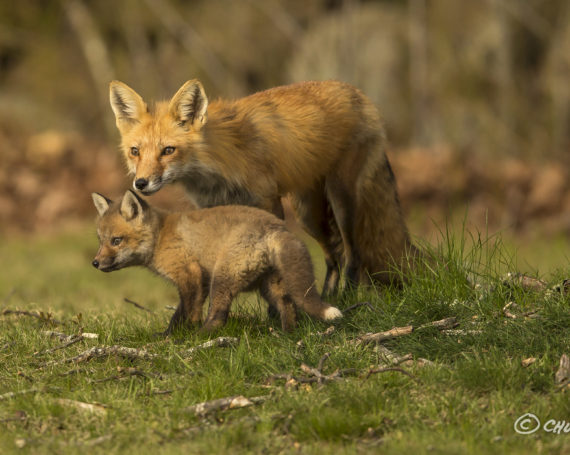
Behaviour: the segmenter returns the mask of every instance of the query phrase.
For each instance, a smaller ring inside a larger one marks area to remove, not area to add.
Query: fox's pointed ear
[[[119,130],[132,125],[140,120],[142,116],[148,109],[146,104],[140,95],[138,95],[135,91],[125,84],[119,81],[112,81],[110,84],[110,103],[116,118],[116,123]]]
[[[142,217],[148,205],[141,199],[132,190],[127,190],[122,200],[120,208],[120,213],[126,221],[130,221],[136,218]]]
[[[102,195],[98,193],[92,193],[92,198],[95,206],[100,216],[103,216],[109,208],[109,206],[112,202],[111,200]]]
[[[169,105],[169,111],[174,118],[178,120],[181,124],[191,124],[194,130],[200,130],[207,120],[207,114],[208,100],[202,85],[198,80],[194,79],[185,83],[172,98]]]

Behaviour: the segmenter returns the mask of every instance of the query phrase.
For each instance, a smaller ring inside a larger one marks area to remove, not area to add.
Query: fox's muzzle
[[[133,185],[134,189],[142,193],[147,195],[152,194],[156,192],[162,188],[164,182],[162,178],[158,177],[159,178],[149,178],[151,179],[143,178],[137,178],[133,181]]]
[[[134,181],[134,185],[135,189],[142,191],[146,188],[148,184],[148,180],[144,178],[139,178]]]
[[[100,259],[95,258],[92,263],[93,266],[97,269],[104,272],[110,272],[116,270],[117,270],[118,266],[115,262],[114,258],[110,260],[105,260],[102,262],[98,260]]]

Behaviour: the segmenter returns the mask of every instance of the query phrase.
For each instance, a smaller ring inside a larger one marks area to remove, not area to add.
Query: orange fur
[[[290,195],[299,220],[308,232],[316,238],[324,249],[327,266],[324,294],[335,292],[339,281],[339,270],[344,267],[347,281],[365,283],[371,275],[381,282],[393,281],[398,276],[390,272],[394,265],[400,265],[412,247],[400,209],[394,177],[385,153],[386,139],[378,112],[371,102],[356,88],[338,81],[306,82],[271,89],[232,101],[217,100],[209,104],[200,81],[192,80],[183,85],[170,101],[157,103],[149,108],[139,95],[123,83],[111,82],[111,103],[121,135],[121,145],[136,188],[147,194],[157,191],[166,183],[181,182],[198,205],[204,207],[232,204],[255,205],[282,217],[281,196]]]

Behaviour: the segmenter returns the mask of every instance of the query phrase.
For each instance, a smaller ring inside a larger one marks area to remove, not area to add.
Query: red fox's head
[[[101,271],[108,272],[134,265],[145,265],[152,257],[155,241],[154,225],[151,221],[153,210],[130,189],[125,194],[122,200],[115,203],[98,193],[92,193],[93,202],[99,214],[97,222],[97,233],[100,245],[92,265]]]
[[[208,101],[201,83],[197,80],[190,80],[183,85],[169,102],[157,103],[151,110],[135,91],[122,82],[114,81],[110,83],[110,103],[116,118],[116,123],[121,135],[121,144],[129,171],[134,174],[133,187],[145,194],[151,194],[159,190],[164,184],[176,181],[185,174],[186,167],[192,165],[191,153],[203,144],[203,140],[201,130],[207,120]]]

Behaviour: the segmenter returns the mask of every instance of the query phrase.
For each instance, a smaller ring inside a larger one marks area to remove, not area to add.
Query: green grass
[[[503,272],[516,270],[516,264],[499,241],[471,236],[444,236],[439,253],[443,260],[401,289],[360,290],[336,302],[341,309],[364,299],[372,304],[350,311],[329,336],[318,335],[329,326],[302,316],[294,333],[281,333],[278,322],[266,319],[264,304],[253,294],[237,302],[227,326],[213,336],[240,337],[237,345],[200,351],[188,358],[182,352],[207,340],[209,336],[187,331],[165,341],[153,336],[166,327],[171,313],[165,306],[176,304],[176,290],[145,270],[126,270],[105,275],[89,266],[97,244],[91,228],[81,233],[48,238],[0,240],[0,254],[4,269],[0,281],[0,309],[40,310],[63,322],[59,325],[28,316],[0,315],[0,397],[9,392],[38,390],[0,400],[0,452],[5,453],[163,453],[304,453],[308,454],[385,453],[569,453],[569,434],[553,434],[540,430],[531,435],[517,435],[512,426],[518,417],[530,411],[541,419],[570,420],[569,390],[559,390],[553,381],[561,354],[570,352],[570,297],[551,291],[532,291],[502,282]],[[449,336],[435,329],[424,329],[382,344],[397,355],[412,354],[414,362],[400,366],[414,378],[396,371],[366,376],[368,369],[382,362],[373,347],[353,343],[360,334],[387,330],[395,326],[418,325],[451,316],[457,317],[461,329],[481,332]],[[303,378],[302,364],[316,367],[325,353],[331,353],[322,370],[327,375],[337,369],[354,368],[360,372],[341,381],[285,387],[284,380],[266,381],[271,374],[286,373]],[[41,363],[66,360],[96,345],[118,345],[144,349],[158,356],[150,360],[129,360],[115,356],[41,367]],[[249,397],[269,395],[265,404],[197,417],[186,408],[200,402],[239,394]],[[50,353],[40,353],[62,343],[45,335],[45,329],[68,333],[93,332],[99,336]],[[518,304],[515,314],[536,310],[539,318],[505,318],[501,308],[511,300]],[[77,409],[60,398],[105,406],[104,414]],[[549,287],[570,276],[570,269],[560,268],[546,277]],[[117,367],[133,368],[147,375],[113,379],[126,373]],[[144,312],[122,301],[126,296],[155,312]],[[534,364],[523,368],[521,360],[535,356]],[[420,366],[421,357],[434,363]]]

